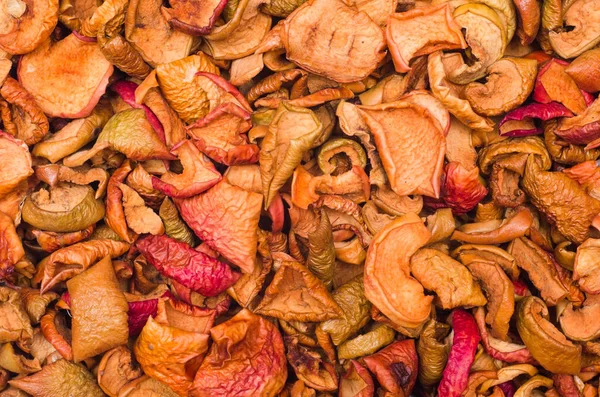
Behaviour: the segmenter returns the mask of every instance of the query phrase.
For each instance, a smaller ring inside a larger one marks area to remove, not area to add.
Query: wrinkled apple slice
[[[203,35],[209,33],[225,7],[228,0],[213,0],[209,1],[187,0],[171,0],[169,3],[172,8],[161,7],[162,13],[173,27],[178,30],[193,36]]]
[[[451,7],[445,3],[441,5],[417,8],[407,12],[392,14],[389,18],[386,30],[386,38],[392,57],[396,71],[400,73],[406,73],[412,68],[408,65],[412,59],[419,56],[429,54],[439,50],[448,50],[466,48],[467,44],[462,34],[460,26],[453,17]]]
[[[536,0],[516,0],[514,2],[518,19],[518,25],[516,33],[520,40],[521,45],[524,46],[531,44],[535,39],[538,33],[541,21],[541,4]]]
[[[575,82],[566,72],[567,62],[553,58],[539,70],[532,97],[536,102],[547,103],[554,101],[561,103],[574,113],[579,114],[586,110],[588,99],[583,95],[588,93],[580,91]]]
[[[557,102],[551,102],[547,104],[542,104],[534,102],[513,110],[506,114],[499,124],[499,132],[501,136],[518,137],[540,134],[543,133],[542,129],[536,126],[533,122],[535,119],[545,121],[560,117],[572,117],[573,113],[563,105]]]
[[[281,40],[286,50],[288,59],[306,70],[342,83],[358,81],[366,77],[374,71],[385,55],[384,49],[385,45],[384,36],[380,27],[363,12],[359,12],[355,7],[348,6],[341,0],[312,0],[302,5],[283,22],[283,28],[281,34]]]
[[[25,181],[28,177],[34,173],[32,166],[32,160],[27,145],[20,140],[14,138],[10,135],[0,131],[0,164],[4,170],[0,178],[0,196],[8,193],[17,187],[21,182]]]
[[[509,111],[522,104],[533,90],[536,74],[537,76],[537,61],[528,59],[516,58],[505,58],[494,63],[486,70],[487,80],[485,84],[474,82],[468,84],[465,90],[465,96],[473,108],[477,113],[489,116],[496,116]]]
[[[410,276],[410,258],[415,252],[429,241],[431,234],[417,215],[413,214],[406,214],[385,226],[375,237],[370,245],[365,263],[364,278],[365,297],[396,324],[405,327],[418,327],[429,319],[433,297],[424,295],[423,285]]]
[[[595,100],[583,113],[577,116],[568,118],[564,118],[559,121],[558,127],[555,131],[556,135],[573,144],[589,144],[600,138],[600,100]]]
[[[10,54],[26,54],[34,50],[48,38],[52,32],[58,21],[59,0],[8,0],[3,2],[0,12],[0,49]]]
[[[585,52],[579,56],[566,67],[565,72],[571,76],[579,88],[588,92],[594,93],[600,91],[600,49],[596,48]]]
[[[600,41],[600,1],[594,0],[579,0],[572,3],[565,12],[562,17],[565,26],[572,27],[571,29],[559,29],[549,32],[549,40],[552,47],[557,54],[566,59],[574,58],[597,45]]]
[[[80,40],[76,35],[72,34],[58,42],[46,41],[34,51],[22,57],[18,70],[19,81],[22,85],[34,98],[36,102],[46,114],[53,117],[74,118],[86,117],[91,114],[94,108],[105,91],[110,77],[114,68],[104,57],[98,46],[94,43]],[[50,80],[47,76],[54,76]]]
[[[428,109],[415,104],[401,101],[373,106],[362,106],[358,108],[374,136],[377,147],[392,188],[400,196],[415,194],[421,194],[438,198],[440,193],[440,180],[443,166],[446,143],[444,133],[440,125]],[[415,152],[412,148],[419,147],[419,151]]]

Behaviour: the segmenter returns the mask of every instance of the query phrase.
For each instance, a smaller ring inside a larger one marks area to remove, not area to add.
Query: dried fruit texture
[[[518,25],[516,33],[519,38],[520,42],[523,46],[530,44],[536,39],[541,22],[541,6],[539,1],[535,0],[519,0],[514,2],[518,19]]]
[[[594,239],[588,239],[577,248],[573,270],[573,280],[576,280],[583,291],[593,294],[600,292],[600,273],[598,272],[598,268],[600,249],[600,240]]]
[[[5,171],[0,178],[0,196],[6,195],[15,189],[20,183],[24,181],[33,174],[32,161],[27,145],[20,140],[15,138],[8,134],[0,131],[0,163]]]
[[[183,167],[183,172],[179,174],[168,172],[162,175],[160,179],[156,177],[152,177],[152,184],[154,188],[174,198],[187,198],[201,193],[208,189],[221,180],[221,176],[210,161],[203,155],[199,151],[190,140],[185,140],[171,149],[171,152],[178,157]]]
[[[326,212],[323,210],[321,213],[321,219],[315,231],[309,234],[309,251],[307,259],[307,268],[322,281],[328,288],[332,286],[335,267],[335,259],[336,257],[332,231],[330,222]]]
[[[339,393],[339,397],[370,397],[374,395],[374,384],[371,376],[368,370],[363,367],[358,361],[351,360],[348,368],[344,375],[340,378]]]
[[[45,42],[34,51],[24,56],[19,64],[18,74],[20,83],[33,97],[40,108],[49,116],[68,118],[77,118],[89,116],[105,91],[109,78],[112,74],[114,68],[104,57],[96,44],[80,40],[73,34],[60,41],[55,43],[49,40]],[[51,80],[43,77],[48,75],[57,76]]]
[[[0,49],[10,54],[26,54],[32,51],[42,44],[50,35],[58,22],[59,0],[43,1],[34,1],[32,0],[15,3],[6,3],[3,9],[1,17],[3,22],[2,36],[0,39]]]
[[[444,133],[441,126],[429,109],[415,104],[403,101],[373,106],[360,106],[358,109],[374,136],[376,145],[391,186],[395,193],[401,196],[413,194],[421,194],[437,198],[440,194],[440,182],[443,166],[446,143]]]
[[[338,378],[334,366],[330,363],[322,359],[321,354],[299,344],[297,337],[286,337],[285,339],[287,350],[287,356],[288,362],[293,369],[298,379],[314,389],[321,391],[333,391],[338,389]]]
[[[428,56],[428,64],[427,68],[431,92],[447,109],[453,115],[464,124],[473,130],[485,132],[493,130],[493,122],[489,119],[482,117],[475,112],[467,100],[462,97],[462,88],[452,83],[448,79],[442,59],[442,51],[436,51]]]
[[[129,336],[128,319],[127,315],[128,307],[127,301],[122,293],[109,256],[107,256],[89,269],[68,281],[67,285],[71,301],[72,325],[72,337],[73,357],[74,361],[78,362],[97,355],[120,345],[126,344]]]
[[[78,243],[58,250],[47,257],[39,264],[39,268],[43,275],[41,282],[41,288],[42,293],[47,291],[52,288],[58,283],[69,279],[83,272],[99,260],[107,256],[114,258],[121,256],[131,248],[129,244],[119,241],[99,239]]]
[[[581,188],[579,184],[563,173],[543,171],[539,161],[534,156],[530,156],[527,163],[522,183],[524,190],[529,196],[533,204],[553,222],[561,234],[571,241],[581,243],[588,237],[591,224],[600,211],[600,202],[590,196]]]
[[[485,84],[474,82],[470,83],[466,86],[464,95],[472,107],[477,113],[489,116],[496,116],[507,112],[514,109],[525,101],[532,92],[537,72],[537,64],[536,60],[516,58],[506,58],[493,63],[487,70],[487,79]]]
[[[544,104],[533,102],[529,104],[513,110],[506,114],[499,124],[500,135],[504,136],[515,137],[542,134],[543,130],[537,127],[533,122],[535,119],[545,121],[560,117],[572,117],[574,114],[563,105],[557,102],[552,102]]]
[[[10,381],[10,385],[36,397],[43,397],[75,395],[82,395],[93,397],[102,397],[104,394],[89,371],[83,366],[79,364],[75,364],[63,359],[61,359],[43,367],[41,371],[29,376],[16,379]]]
[[[128,228],[122,203],[123,193],[119,187],[132,170],[131,163],[129,160],[125,160],[118,169],[114,171],[108,182],[107,188],[106,207],[106,214],[105,221],[108,226],[123,240],[130,243],[134,241],[135,234]]]
[[[318,322],[340,317],[344,313],[326,289],[324,284],[303,265],[294,261],[283,261],[275,274],[272,282],[267,288],[263,299],[255,310],[259,314],[274,317],[287,321]]]
[[[367,367],[375,376],[380,384],[387,392],[403,396],[409,396],[415,384],[418,372],[418,358],[414,343],[414,340],[405,340],[393,343],[375,354],[368,356],[363,359]]]
[[[533,296],[529,296],[522,299],[518,306],[517,319],[517,329],[521,338],[533,356],[539,363],[543,367],[549,371],[557,373],[570,374],[577,374],[581,368],[581,346],[571,343],[549,320],[547,306],[541,299]]]
[[[410,261],[410,270],[413,276],[428,290],[434,291],[437,296],[437,300],[443,309],[452,309],[461,306],[481,306],[486,305],[487,301],[478,285],[473,278],[470,271],[464,266],[447,255],[434,249],[423,248],[419,250],[412,255]]]
[[[439,397],[445,397],[460,396],[467,386],[470,368],[474,360],[480,337],[475,321],[471,315],[462,309],[457,309],[452,312],[452,325],[454,333],[452,346],[449,353],[448,362],[443,372],[442,379],[437,389]]]
[[[159,209],[159,215],[164,225],[166,235],[179,241],[186,243],[191,246],[195,244],[195,238],[193,233],[189,227],[183,222],[175,205],[169,198],[165,198],[162,203]]]
[[[567,9],[566,6],[558,26],[562,28],[563,22],[565,26],[570,26],[574,29],[561,29],[558,32],[550,31],[549,36],[549,41],[554,51],[563,58],[568,59],[576,57],[585,51],[594,47],[600,40],[600,29],[597,17],[599,6],[595,1],[585,0],[580,0],[572,3]]]
[[[144,201],[136,191],[124,184],[120,184],[119,187],[123,194],[122,198],[124,213],[128,227],[136,233],[141,234],[147,233],[155,235],[163,234],[165,230],[162,221],[158,215],[148,207],[146,206]]]
[[[0,280],[3,280],[14,271],[14,267],[25,255],[22,243],[18,235],[12,219],[7,215],[0,211]]]
[[[165,17],[161,12],[162,1],[152,0],[134,0],[129,3],[125,18],[125,37],[131,44],[142,56],[146,62],[153,66],[171,62],[182,58],[188,55],[191,51],[194,41],[193,37],[181,32],[172,29]]]
[[[19,293],[23,302],[23,306],[29,317],[32,324],[38,324],[41,318],[45,313],[49,304],[58,298],[58,294],[52,292],[48,292],[42,295],[38,289],[22,288]]]
[[[254,266],[254,259],[256,255],[258,223],[262,204],[262,195],[240,188],[223,180],[206,192],[190,198],[177,201],[181,216],[200,239],[246,273],[252,273]]]
[[[440,202],[427,201],[428,204],[434,208],[443,207],[448,207],[457,215],[466,213],[470,211],[487,195],[488,191],[481,181],[478,168],[474,167],[467,169],[457,162],[451,162],[445,165],[445,174],[442,180],[441,189]]]
[[[305,3],[294,11],[285,21],[281,33],[281,41],[286,50],[286,57],[304,69],[341,83],[358,81],[366,77],[375,70],[384,57],[385,40],[381,29],[365,12],[360,12],[357,8],[349,6],[340,0],[331,1],[323,0],[313,0]],[[329,40],[335,36],[335,40]]]
[[[205,296],[215,296],[227,289],[236,282],[239,277],[239,273],[232,271],[228,265],[192,248],[186,244],[163,235],[164,236],[149,236],[137,241],[136,246],[148,261],[162,274],[173,279],[184,286]]]
[[[142,372],[134,363],[131,351],[126,346],[119,346],[105,353],[100,362],[98,368],[98,384],[106,394],[112,397],[116,397],[121,389],[128,383],[142,376]]]
[[[555,132],[558,136],[570,143],[575,144],[585,144],[589,148],[597,148],[600,144],[600,125],[599,120],[600,101],[596,100],[582,113],[574,117],[566,118],[559,121],[558,126]]]
[[[265,198],[265,209],[269,206],[275,195],[293,173],[295,168],[299,165],[305,152],[309,150],[322,131],[322,124],[314,113],[308,109],[296,107],[283,103],[279,107],[273,119],[269,125],[268,132],[261,145],[260,160],[263,194]]]
[[[591,49],[581,54],[566,67],[565,71],[576,83],[579,88],[585,91],[593,93],[600,91],[600,76],[598,73],[598,67],[600,60],[600,49]]]
[[[441,380],[443,371],[446,365],[450,348],[450,341],[443,339],[448,336],[451,327],[446,324],[434,320],[430,320],[423,329],[418,341],[417,348],[418,357],[420,362],[418,376],[419,382],[425,386],[430,386],[435,384]]]
[[[338,357],[341,359],[351,359],[372,354],[393,342],[395,338],[395,331],[390,326],[382,324],[378,324],[373,330],[349,340],[341,344],[338,349]],[[390,321],[384,318],[376,317],[380,321]],[[408,332],[401,327],[395,326],[404,332]]]
[[[566,67],[569,63],[555,59],[550,59],[539,71],[533,94],[533,99],[542,103],[547,103],[554,101],[561,103],[566,106],[569,110],[576,114],[580,114],[584,112],[586,108],[586,100],[584,96],[577,86],[575,82],[565,71]]]
[[[552,158],[552,160],[559,164],[574,165],[581,162],[595,160],[600,156],[600,150],[596,149],[591,149],[587,150],[583,147],[568,143],[558,137],[555,132],[558,124],[556,120],[552,120],[545,123],[544,128],[544,138],[548,151]]]
[[[196,374],[193,387],[188,394],[192,397],[227,396],[234,395],[243,396],[266,395],[275,395],[283,388],[287,375],[287,369],[283,341],[277,327],[262,317],[255,315],[247,309],[243,309],[236,316],[210,330],[213,345],[201,365]]]
[[[119,396],[126,397],[177,397],[178,395],[169,387],[165,384],[153,378],[146,376],[142,376],[128,383],[120,389]]]
[[[0,95],[11,105],[9,113],[11,117],[5,120],[3,111],[3,121],[6,129],[13,122],[16,129],[16,134],[13,134],[16,138],[22,140],[28,145],[34,145],[43,139],[49,131],[49,124],[46,116],[38,106],[32,96],[14,79],[8,77],[4,82],[0,91]]]
[[[416,280],[410,276],[410,258],[414,253],[428,242],[431,234],[416,214],[407,214],[390,223],[377,233],[370,245],[365,262],[364,279],[365,297],[393,322],[404,327],[415,328],[427,321],[430,316],[432,297],[424,295],[423,286]]]
[[[569,339],[579,341],[588,341],[596,339],[600,333],[600,325],[598,322],[598,317],[600,309],[600,302],[597,295],[589,294],[588,295],[582,307],[578,309],[574,308],[573,304],[569,304],[561,314],[559,318],[560,326],[563,332]]]
[[[99,168],[89,168],[85,167],[80,169],[71,169],[71,168],[59,165],[45,165],[36,167],[35,173],[37,178],[51,186],[54,187],[60,182],[70,182],[79,185],[88,185],[95,182],[99,183],[95,194],[95,198],[98,199],[104,196],[109,178],[108,172]]]
[[[467,47],[460,25],[456,22],[452,15],[452,10],[449,4],[436,5],[416,9],[401,13],[392,14],[388,19],[386,31],[386,40],[391,53],[395,68],[398,73],[405,73],[412,69],[409,65],[411,60],[416,57],[429,54],[439,50],[453,50]],[[416,32],[423,32],[421,35]]]
[[[18,341],[24,341],[32,338],[33,334],[33,329],[18,292],[14,290],[4,286],[0,288],[0,343],[4,343]]]
[[[161,11],[165,17],[175,29],[195,36],[209,33],[217,19],[225,7],[227,1],[219,0],[214,0],[210,2],[201,2],[185,0],[170,2],[171,8],[161,7]]]

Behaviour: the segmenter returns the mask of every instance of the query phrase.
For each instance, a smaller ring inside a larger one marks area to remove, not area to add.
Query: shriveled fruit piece
[[[563,58],[568,59],[576,57],[595,46],[600,42],[600,2],[596,0],[579,0],[572,3],[566,10],[562,16],[559,28],[563,25],[571,27],[571,29],[556,29],[560,31],[550,31],[549,36],[549,41],[554,51]]]
[[[87,228],[76,232],[64,233],[48,232],[37,229],[32,230],[32,234],[35,236],[36,240],[42,249],[47,252],[53,252],[59,249],[81,241],[90,237],[94,230],[95,225],[92,225]]]
[[[550,219],[567,239],[577,243],[582,243],[589,234],[589,229],[594,219],[600,212],[600,202],[587,194],[578,184],[563,173],[543,171],[539,161],[536,157],[530,155],[526,167],[523,183],[523,187],[533,204]]]
[[[23,206],[23,220],[38,229],[54,232],[75,232],[87,228],[102,219],[105,213],[105,208],[103,202],[95,197],[95,191],[88,185],[79,185],[63,182],[48,190],[41,189],[27,197]]]
[[[426,199],[426,204],[433,208],[444,208],[449,207],[454,214],[463,214],[470,211],[487,195],[488,191],[481,181],[478,168],[470,165],[468,170],[459,163],[455,162],[451,162],[445,165],[444,175],[442,176],[440,200],[430,199]]]
[[[258,224],[262,205],[262,195],[230,184],[226,180],[222,180],[205,193],[190,198],[176,201],[183,219],[196,234],[199,238],[245,272],[250,274],[253,270],[256,252]]]
[[[303,265],[294,261],[283,261],[270,284],[265,291],[265,296],[256,309],[256,313],[263,315],[279,318],[286,321],[319,322],[339,317],[343,314],[341,309],[326,289],[324,284]]]
[[[202,363],[196,374],[193,387],[189,393],[190,397],[224,397],[234,395],[242,397],[249,397],[257,395],[276,395],[283,388],[287,375],[287,370],[283,340],[276,326],[260,316],[255,315],[247,309],[242,309],[239,313],[229,320],[211,329],[210,332],[213,344],[208,354]]]
[[[587,145],[586,149],[599,147],[600,143],[600,101],[595,100],[590,106],[586,108],[584,112],[576,116],[562,119],[558,122],[558,127],[555,131],[556,135],[562,138],[569,143],[581,145]]]
[[[175,29],[194,36],[203,35],[209,33],[216,21],[227,4],[226,0],[199,1],[189,0],[177,0],[175,1],[170,1],[171,8],[161,7],[161,11],[168,21]]]
[[[105,59],[96,43],[82,40],[72,34],[57,42],[47,40],[34,51],[23,56],[19,64],[18,73],[19,81],[26,90],[32,95],[39,106],[49,117],[77,118],[89,116],[105,91],[110,77],[113,72],[113,66]],[[48,75],[52,75],[53,79],[47,79]]]
[[[358,81],[366,77],[374,71],[385,55],[385,44],[383,32],[379,26],[369,18],[367,14],[347,5],[341,0],[310,0],[301,6],[288,18],[284,21],[280,39],[286,50],[286,57],[306,70],[342,83]]]
[[[0,131],[0,164],[4,170],[0,177],[0,196],[5,195],[17,187],[22,182],[26,180],[34,172],[32,168],[32,160],[27,145],[21,141],[4,132]]]
[[[348,369],[340,379],[339,392],[339,397],[370,397],[374,395],[374,384],[371,375],[368,370],[363,367],[358,361],[351,360]]]
[[[418,358],[414,341],[410,340],[398,341],[388,346],[376,353],[368,356],[363,359],[367,367],[375,376],[382,387],[390,393],[409,396],[416,382],[418,371]]]
[[[126,346],[119,346],[105,353],[102,358],[98,366],[98,384],[107,395],[115,397],[124,386],[131,381],[142,376],[142,370],[135,365],[132,353]]]
[[[194,44],[194,38],[184,33],[172,29],[164,15],[162,15],[161,10],[163,2],[159,0],[134,0],[129,2],[125,19],[125,37],[130,44],[137,50],[148,64],[153,66],[178,60],[187,56],[190,52]]]
[[[576,280],[582,290],[591,294],[596,294],[600,292],[600,240],[596,239],[588,239],[577,248],[573,270],[573,280]]]
[[[560,102],[575,114],[581,114],[586,110],[587,104],[587,93],[580,91],[574,80],[566,72],[567,62],[553,58],[540,68],[535,84],[532,98],[537,102],[546,103],[553,101]]]
[[[396,194],[403,196],[413,194],[421,194],[438,198],[440,193],[440,180],[443,167],[445,148],[446,144],[443,130],[428,108],[401,100],[400,101],[373,106],[358,106],[359,113],[362,115],[374,136],[375,142],[392,188]]]
[[[193,233],[189,227],[183,222],[175,205],[169,198],[165,198],[162,203],[159,209],[159,215],[163,222],[165,229],[165,234],[170,237],[185,243],[191,246],[194,245],[195,238]]]
[[[287,354],[288,362],[293,369],[297,377],[308,386],[320,391],[335,391],[338,387],[338,377],[334,366],[329,362],[322,358],[322,354],[299,344],[298,337],[286,337],[285,341],[287,349]]]
[[[600,334],[600,300],[598,295],[590,294],[589,293],[581,308],[575,308],[571,302],[560,315],[559,320],[562,331],[569,339],[579,341],[588,341],[596,339]]]
[[[195,250],[186,244],[163,235],[161,236],[149,236],[137,241],[136,246],[148,261],[160,272],[166,276],[172,278],[186,287],[205,296],[215,296],[227,289],[239,279],[239,273],[232,271],[228,265],[213,258],[202,252]]]
[[[365,262],[364,281],[365,295],[378,309],[395,323],[401,326],[415,328],[429,319],[433,297],[424,295],[423,286],[416,280],[410,276],[410,257],[420,248],[428,242],[431,234],[416,214],[409,213],[391,222],[376,234],[369,248]]]
[[[581,346],[570,342],[549,320],[547,306],[539,297],[529,296],[522,299],[518,306],[517,319],[517,329],[521,338],[530,351],[533,356],[540,364],[544,368],[551,372],[569,374],[577,374],[581,368]]]
[[[109,256],[107,256],[95,265],[67,282],[71,303],[73,340],[72,344],[74,361],[78,362],[97,355],[120,345],[126,344],[129,336],[129,330],[127,313],[128,309],[127,301],[122,293]]]
[[[525,46],[532,43],[536,39],[541,22],[541,5],[539,1],[535,0],[519,0],[514,1],[516,12],[518,19],[518,25],[516,33],[520,40],[521,45]]]
[[[473,108],[476,112],[488,116],[495,116],[510,111],[523,103],[532,92],[537,72],[537,63],[535,60],[516,58],[506,58],[493,63],[487,70],[487,79],[485,84],[475,82],[468,84],[465,90],[465,96]]]
[[[32,51],[42,44],[50,35],[58,22],[59,0],[10,0],[3,3],[0,18],[2,29],[0,33],[0,49],[14,55],[17,54],[26,54]]]
[[[439,382],[442,377],[442,373],[446,365],[450,348],[450,341],[446,339],[451,330],[450,326],[432,319],[425,326],[420,334],[417,346],[417,350],[420,362],[418,374],[418,379],[420,383],[427,386],[431,386]]]
[[[591,49],[581,54],[566,67],[565,72],[571,76],[579,88],[585,91],[593,93],[600,91],[600,49]]]
[[[412,68],[408,65],[412,59],[419,56],[426,55],[439,50],[453,50],[467,47],[460,25],[456,22],[452,15],[452,9],[447,3],[435,6],[421,7],[405,12],[393,14],[389,17],[386,30],[386,40],[391,53],[395,68],[398,73],[406,73]]]
[[[0,290],[0,343],[4,343],[30,339],[33,335],[33,329],[18,292],[8,287],[2,286]]]
[[[544,104],[533,102],[508,112],[499,123],[499,132],[501,136],[515,137],[519,137],[542,134],[543,132],[542,128],[535,125],[533,121],[537,119],[544,121],[560,117],[572,117],[573,113],[561,103],[555,102]]]
[[[10,381],[11,385],[36,397],[44,397],[77,395],[93,397],[101,397],[105,396],[92,375],[83,365],[73,363],[64,359],[60,359],[43,367],[41,371],[23,378],[15,379]]]
[[[159,235],[164,233],[164,226],[159,216],[150,208],[146,206],[144,201],[136,191],[124,184],[120,184],[119,188],[123,194],[122,198],[125,217],[128,226],[136,233],[140,234],[147,233],[155,235]]]
[[[441,305],[443,309],[452,309],[461,306],[481,306],[486,305],[487,301],[478,285],[467,268],[444,253],[434,249],[424,248],[419,250],[411,256],[410,263],[410,270],[413,276],[427,289],[435,292],[437,296],[437,300]]]

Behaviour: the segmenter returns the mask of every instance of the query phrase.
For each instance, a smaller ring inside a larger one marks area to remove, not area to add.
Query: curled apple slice
[[[549,41],[552,47],[557,54],[566,59],[573,58],[594,47],[600,42],[600,1],[594,0],[579,0],[572,3],[563,15],[564,24],[573,28],[571,29],[561,29],[549,32]]]
[[[429,319],[433,297],[424,295],[423,286],[410,275],[410,258],[415,252],[429,241],[431,234],[417,214],[409,213],[386,225],[381,231],[377,233],[368,250],[364,271],[364,282],[365,296],[371,302],[394,323],[404,327],[416,328]]]
[[[49,116],[67,118],[79,118],[89,116],[105,91],[114,68],[104,57],[98,45],[94,42],[82,41],[76,35],[72,34],[58,42],[46,41],[35,50],[22,58],[18,70],[19,82],[34,98],[39,107]],[[47,76],[53,76],[50,80]]]
[[[408,65],[412,59],[422,55],[426,55],[439,50],[448,50],[466,48],[467,45],[461,32],[461,27],[453,17],[450,6],[446,4],[436,6],[417,8],[408,12],[393,14],[389,17],[386,32],[386,38],[392,57],[396,71],[400,73],[406,73],[412,68]]]
[[[11,54],[25,54],[34,50],[49,37],[58,21],[59,0],[10,0],[3,3],[0,13],[0,49]]]

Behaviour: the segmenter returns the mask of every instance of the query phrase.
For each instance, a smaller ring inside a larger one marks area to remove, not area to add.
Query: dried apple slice
[[[296,9],[294,13],[283,22],[283,28],[281,34],[281,40],[286,50],[288,59],[297,64],[306,70],[342,83],[358,81],[366,77],[374,71],[385,55],[385,42],[383,33],[378,25],[370,19],[366,13],[360,12],[354,7],[347,6],[342,0],[311,0]]]
[[[561,119],[558,123],[558,127],[555,131],[556,135],[562,138],[566,141],[573,144],[585,145],[589,144],[591,148],[597,147],[597,141],[600,137],[600,100],[595,100],[590,106],[586,108],[584,112],[574,117],[566,118]]]
[[[424,295],[423,285],[410,276],[410,257],[430,240],[431,234],[417,214],[409,213],[391,222],[378,232],[370,245],[365,263],[364,278],[365,295],[378,309],[395,323],[401,326],[413,328],[418,327],[429,319],[433,297]]]
[[[471,62],[466,63],[459,53],[448,54],[442,58],[447,76],[450,81],[457,84],[466,84],[474,81],[486,75],[489,66],[502,57],[507,43],[506,32],[498,15],[493,9],[483,4],[472,3],[460,6],[454,10],[453,15],[457,24],[466,32],[465,38],[470,50]]]
[[[578,283],[582,290],[591,294],[596,294],[600,292],[600,271],[598,271],[600,262],[600,240],[596,239],[588,239],[577,248],[577,252],[575,259],[573,273],[573,279],[578,281]]]
[[[400,73],[405,73],[412,69],[409,64],[412,59],[419,56],[429,54],[439,50],[448,50],[466,48],[467,44],[462,34],[460,25],[453,19],[451,6],[445,4],[440,5],[417,8],[407,12],[393,14],[389,17],[386,30],[386,38],[392,57],[396,71]]]
[[[596,0],[579,0],[573,2],[566,10],[562,17],[566,26],[571,27],[571,29],[559,29],[549,32],[549,41],[552,47],[557,54],[566,59],[574,58],[597,45],[600,41],[600,3]]]
[[[499,124],[499,132],[501,136],[516,137],[520,137],[539,134],[543,133],[542,128],[533,123],[535,119],[545,121],[560,117],[572,117],[573,113],[563,105],[557,102],[552,102],[545,104],[534,102],[513,110],[506,114]]]
[[[125,37],[130,44],[140,53],[146,62],[153,66],[178,60],[189,55],[194,44],[194,38],[182,32],[173,30],[165,18],[161,13],[161,8],[164,3],[160,0],[132,0],[129,4],[126,14],[125,21]]]
[[[520,40],[521,45],[524,46],[531,44],[536,38],[541,22],[541,6],[539,0],[518,0],[514,2],[518,19],[518,25],[516,33]]]
[[[209,33],[225,7],[228,0],[214,0],[208,1],[186,0],[171,0],[169,3],[171,8],[161,6],[161,10],[167,21],[177,30],[193,36],[203,35]]]
[[[592,294],[588,294],[583,306],[579,309],[574,308],[572,303],[568,305],[564,311],[560,314],[559,320],[562,331],[569,339],[579,341],[588,341],[596,339],[600,334],[600,296]]]
[[[493,63],[486,71],[487,76],[485,84],[474,82],[467,85],[464,95],[476,112],[488,116],[496,116],[514,109],[525,101],[533,90],[535,79],[537,72],[537,61],[528,59],[516,58],[506,58]]]
[[[438,198],[440,193],[440,180],[443,167],[445,148],[446,144],[444,133],[441,126],[428,109],[421,106],[403,101],[372,106],[359,106],[358,109],[372,132],[385,170],[390,181],[392,189],[400,196],[415,194],[421,194]],[[420,147],[417,153],[410,148]]]
[[[32,161],[27,145],[23,142],[15,138],[10,135],[0,131],[0,163],[4,171],[0,177],[0,196],[7,194],[18,186],[22,182],[26,180],[29,176],[33,174]]]
[[[190,198],[176,201],[182,217],[199,238],[245,272],[251,274],[254,268],[257,245],[257,232],[263,198],[261,194],[255,193],[230,184],[226,180],[222,180],[205,193]]]
[[[10,54],[26,54],[34,50],[48,38],[52,32],[58,21],[59,0],[10,0],[3,3],[0,19],[2,27],[0,34],[0,49]]]
[[[159,235],[164,233],[164,226],[159,216],[146,206],[144,201],[137,192],[125,184],[121,183],[119,187],[122,193],[123,208],[124,210],[125,218],[130,229],[139,234],[148,233],[154,235]]]
[[[532,97],[536,102],[547,103],[554,101],[559,102],[566,106],[569,110],[576,114],[580,114],[585,111],[587,103],[586,97],[584,97],[585,92],[580,91],[575,82],[565,71],[569,63],[556,59],[552,59],[539,70]]]
[[[579,56],[569,64],[565,70],[565,72],[571,76],[579,88],[588,92],[594,93],[600,91],[600,49],[596,48],[585,52]]]
[[[22,57],[18,70],[19,82],[33,97],[42,110],[50,117],[77,118],[89,116],[105,91],[114,68],[104,57],[96,43],[80,40],[74,33],[57,42],[47,40],[34,51]],[[50,74],[53,79],[47,79]]]

